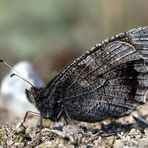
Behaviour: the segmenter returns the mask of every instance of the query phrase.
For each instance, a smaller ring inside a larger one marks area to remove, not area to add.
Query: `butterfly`
[[[58,121],[62,118],[66,119],[71,119],[79,121],[91,122],[95,122],[109,118],[116,118],[124,116],[129,114],[139,106],[146,102],[148,86],[148,72],[147,65],[148,43],[148,27],[142,27],[134,29],[121,33],[106,39],[99,43],[79,57],[66,67],[49,82],[46,87],[39,88],[32,86],[30,90],[26,89],[26,95],[29,101],[34,104],[39,111],[41,116],[46,119],[49,119],[53,121]]]

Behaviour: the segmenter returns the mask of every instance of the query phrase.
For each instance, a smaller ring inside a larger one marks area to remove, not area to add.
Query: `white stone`
[[[36,111],[35,107],[28,101],[26,96],[25,93],[25,89],[30,89],[31,87],[31,86],[20,78],[16,76],[13,76],[11,79],[10,75],[13,73],[17,73],[13,70],[11,70],[3,79],[1,83],[1,90],[0,105],[1,105],[6,108],[10,111],[14,113],[18,116],[24,116],[25,112],[28,111]],[[24,61],[17,63],[13,68],[19,72],[25,79],[33,84],[33,86],[38,87],[44,87],[44,83],[43,82],[36,73],[33,69],[32,65],[28,62],[27,61]]]

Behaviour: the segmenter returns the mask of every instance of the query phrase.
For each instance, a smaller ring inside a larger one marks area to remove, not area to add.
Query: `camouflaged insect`
[[[148,52],[148,27],[142,27],[136,29],[130,30],[126,32],[118,34],[114,36],[103,41],[96,45],[74,61],[70,65],[66,67],[54,78],[49,82],[45,88],[37,88],[33,87],[29,90],[26,90],[26,94],[29,101],[34,104],[39,111],[42,117],[50,119],[54,121],[58,121],[62,118],[68,119],[68,118],[80,121],[94,122],[108,118],[115,117],[120,117],[128,114],[135,109],[140,105],[144,104],[146,100],[146,96],[148,88],[148,71],[146,65],[146,59]]]

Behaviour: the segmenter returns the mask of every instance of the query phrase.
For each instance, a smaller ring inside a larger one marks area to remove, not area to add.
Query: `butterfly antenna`
[[[12,67],[6,62],[4,60],[0,59],[0,62],[4,63],[4,64],[14,71],[17,72],[12,74],[11,73],[10,77],[16,76],[20,78],[29,84],[34,88],[33,84],[25,79],[22,75],[22,74],[17,71],[17,70]],[[17,74],[16,75],[16,73],[17,73]]]

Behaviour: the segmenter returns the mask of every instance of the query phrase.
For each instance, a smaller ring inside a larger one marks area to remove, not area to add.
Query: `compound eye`
[[[37,91],[35,89],[31,89],[30,95],[32,99],[35,99],[38,95]]]
[[[34,90],[33,93],[32,91],[30,95],[32,99],[35,99],[37,95],[36,94]]]
[[[34,91],[26,89],[25,91],[26,93],[27,98],[30,102],[34,102],[35,95]]]
[[[26,89],[26,95],[29,101],[31,102],[38,101],[36,100],[40,99],[40,93],[39,89],[35,88],[32,88],[29,90]]]

